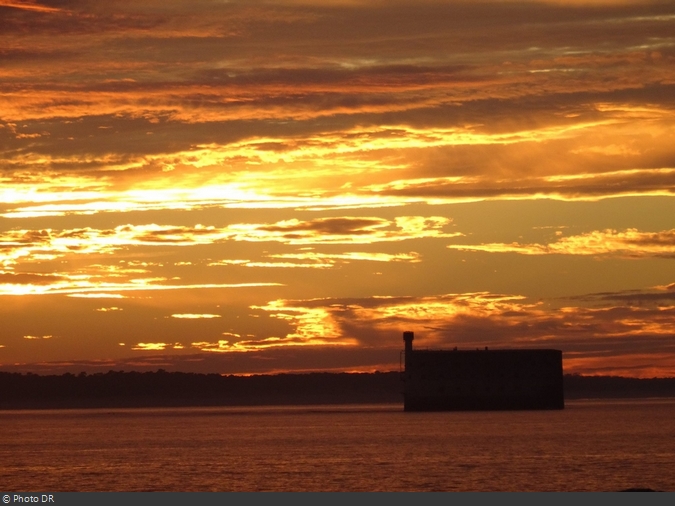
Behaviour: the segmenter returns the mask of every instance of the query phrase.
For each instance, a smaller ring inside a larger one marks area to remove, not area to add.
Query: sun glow
[[[81,2],[0,0],[0,287],[1,367],[13,364],[60,364],[60,371],[115,366],[227,373],[247,371],[304,370],[319,357],[327,369],[361,370],[397,360],[400,330],[417,330],[422,346],[556,347],[564,351],[574,371],[673,372],[675,365],[666,337],[673,328],[675,216],[675,91],[675,16],[668,2],[535,0],[536,9],[508,0],[480,2],[271,1],[260,7],[246,2]]]

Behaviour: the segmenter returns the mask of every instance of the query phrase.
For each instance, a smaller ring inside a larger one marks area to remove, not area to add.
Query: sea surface
[[[564,411],[404,413],[401,405],[368,405],[234,408],[178,408],[0,411],[0,492],[73,491],[615,491],[636,487],[675,492],[675,400],[661,399],[607,401],[568,401]]]

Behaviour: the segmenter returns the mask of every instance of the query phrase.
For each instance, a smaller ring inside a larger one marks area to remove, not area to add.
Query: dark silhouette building
[[[404,411],[494,410],[545,409],[564,409],[562,354],[561,350],[545,349],[531,349],[465,350],[413,350],[414,332],[404,332],[405,350],[404,365]]]

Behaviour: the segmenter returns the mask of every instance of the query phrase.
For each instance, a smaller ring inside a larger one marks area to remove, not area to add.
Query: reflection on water
[[[0,412],[3,436],[0,445],[0,488],[9,491],[258,491],[376,491],[421,490],[425,491],[514,490],[518,491],[619,490],[635,486],[675,491],[675,399],[632,401],[569,401],[564,411],[418,413],[403,413],[400,405],[221,408],[61,410]]]

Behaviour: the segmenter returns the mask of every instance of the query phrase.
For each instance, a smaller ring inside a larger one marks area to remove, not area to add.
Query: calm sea
[[[637,486],[675,492],[675,400],[633,400],[629,401],[568,401],[564,411],[417,413],[403,413],[401,405],[223,408],[56,410],[0,412],[0,491],[545,491],[615,491]]]

